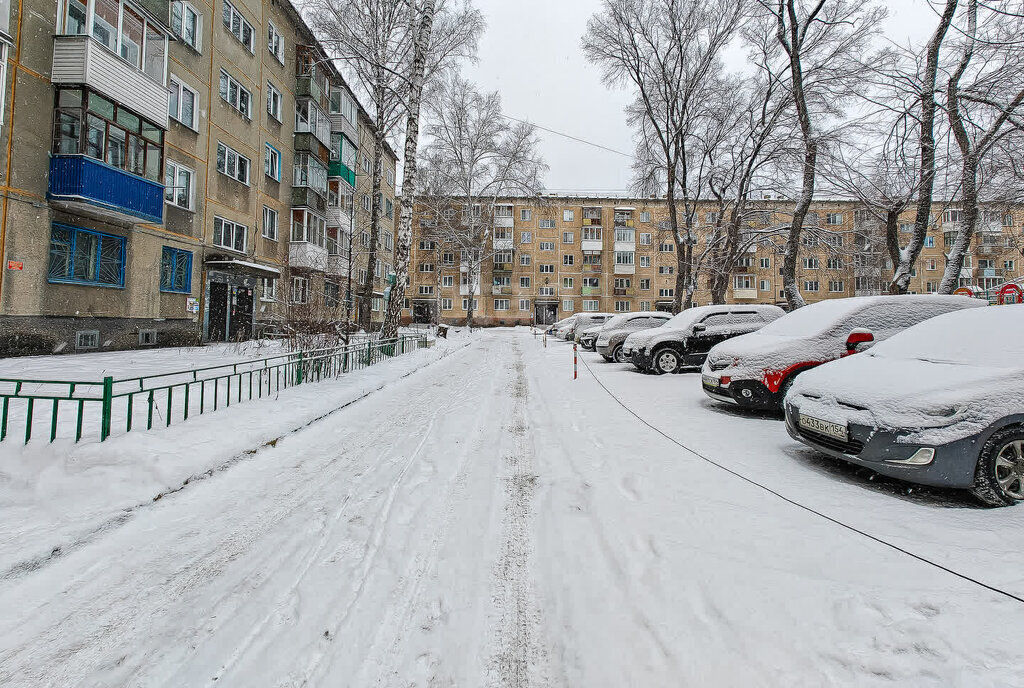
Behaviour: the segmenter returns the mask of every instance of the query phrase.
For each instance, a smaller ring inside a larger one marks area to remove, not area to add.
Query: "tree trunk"
[[[426,55],[430,40],[435,10],[435,0],[426,0],[421,23],[417,33],[408,102],[408,111],[403,162],[403,184],[398,234],[395,249],[395,265],[396,281],[391,290],[381,331],[381,338],[393,338],[397,335],[408,276],[412,237],[412,218],[417,186],[417,151],[419,138],[421,101],[425,75]],[[435,269],[439,270],[440,266],[436,264]]]
[[[359,324],[365,330],[369,331],[371,324],[372,301],[377,254],[378,239],[380,222],[382,193],[383,157],[385,142],[385,122],[379,106],[374,135],[374,156],[372,168],[372,198],[370,228],[370,244],[368,248],[367,269],[360,296]],[[383,104],[385,95],[381,86],[375,92],[375,101]],[[383,83],[383,74],[379,83]]]
[[[894,229],[887,228],[887,242],[894,267],[894,273],[889,292],[895,294],[904,294],[908,292],[913,267],[921,253],[930,223],[935,173],[935,148],[934,127],[936,115],[935,91],[941,46],[953,19],[959,0],[947,0],[940,22],[927,46],[925,75],[921,85],[921,119],[919,140],[921,165],[919,172],[919,187],[914,232],[906,248],[899,250],[898,224]],[[894,253],[893,246],[897,249]]]

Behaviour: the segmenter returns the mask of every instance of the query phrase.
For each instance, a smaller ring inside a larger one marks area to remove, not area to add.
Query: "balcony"
[[[1001,278],[1004,274],[1004,270],[1000,268],[978,268],[977,276],[980,278]]]
[[[512,263],[493,263],[493,272],[510,272],[513,270],[514,264]]]
[[[733,288],[733,297],[737,300],[756,300],[758,297],[758,290],[753,288]]]
[[[336,255],[328,255],[326,267],[326,272],[331,275],[340,276],[346,276],[348,273],[348,266],[349,264],[346,256],[338,254]]]
[[[329,116],[332,132],[339,132],[345,135],[352,141],[358,141],[358,132],[356,126],[351,122],[341,113],[330,113]]]
[[[601,295],[601,289],[598,287],[582,287],[582,296],[597,296]]]
[[[296,97],[308,97],[315,102],[317,106],[326,111],[329,106],[329,95],[326,91],[320,79],[315,75],[299,75],[296,79]]]
[[[326,271],[328,266],[328,252],[326,248],[309,242],[301,241],[292,241],[289,246],[289,264],[290,268],[304,269],[322,272]]]
[[[476,295],[480,295],[480,290],[479,286],[478,286],[471,290],[470,285],[466,284],[460,284],[460,295],[467,296],[471,294]]]
[[[514,221],[512,217],[494,217],[494,228],[506,228],[511,229],[514,225]]]
[[[339,227],[345,232],[351,231],[351,218],[348,211],[344,208],[337,206],[328,206],[326,210],[327,227]]]
[[[619,252],[634,252],[636,245],[635,241],[618,241],[618,240],[614,242],[614,251]]]
[[[168,111],[169,91],[165,86],[122,59],[87,35],[59,35],[54,37],[54,46],[51,82],[55,84],[83,84],[90,87],[132,110],[146,119],[166,129],[168,124]]]
[[[586,264],[582,266],[584,272],[602,273],[602,268],[601,264]]]
[[[618,297],[627,296],[635,296],[636,294],[635,288],[614,288],[613,295]],[[624,267],[629,267],[627,266],[621,266]]]
[[[585,253],[600,253],[603,249],[603,241],[599,239],[585,239],[581,241],[581,250]]]
[[[328,177],[340,178],[347,182],[350,186],[354,188],[356,184],[356,172],[339,161],[331,161],[328,167]]]
[[[307,207],[321,214],[326,214],[327,207],[324,197],[319,193],[310,187],[302,186],[293,186],[291,200],[291,205],[295,207]]]
[[[132,223],[145,222],[159,223],[163,222],[164,185],[129,173],[98,160],[84,155],[53,155],[50,160],[48,198],[66,204],[70,209]]]
[[[616,264],[614,267],[614,274],[628,274],[630,275],[635,274],[635,265]]]
[[[507,295],[511,294],[512,287],[508,286],[504,286],[494,285],[492,288],[492,295]]]
[[[500,238],[496,237],[493,239],[494,251],[511,251],[513,248],[513,240],[511,237],[505,238]]]

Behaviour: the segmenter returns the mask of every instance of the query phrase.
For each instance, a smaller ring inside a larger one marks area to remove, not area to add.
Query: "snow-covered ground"
[[[791,442],[779,420],[718,407],[704,397],[696,374],[652,378],[584,353],[578,381],[572,379],[572,346],[516,330],[483,332],[369,369],[365,389],[381,389],[295,433],[284,433],[354,397],[356,378],[298,388],[290,402],[261,402],[275,411],[246,416],[260,404],[226,410],[163,431],[122,437],[39,458],[50,469],[26,469],[34,457],[20,451],[0,455],[0,505],[4,508],[0,576],[0,683],[5,686],[787,686],[1019,686],[1024,629],[1020,604],[830,522],[703,461],[638,421],[631,411],[683,444],[801,504],[995,587],[1024,596],[1024,509],[983,510],[957,493],[913,490],[836,465]],[[159,475],[149,452],[202,469],[238,459],[204,479],[152,502],[153,493],[181,483]],[[75,505],[85,484],[96,491],[79,525],[62,519],[59,493]],[[408,365],[432,363],[407,377]],[[50,477],[66,490],[51,492]]]

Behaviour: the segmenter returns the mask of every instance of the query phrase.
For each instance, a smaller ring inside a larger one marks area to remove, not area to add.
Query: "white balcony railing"
[[[306,269],[322,272],[326,271],[328,266],[328,252],[326,248],[312,243],[301,241],[303,242],[290,242],[289,251],[289,266],[293,268]]]
[[[593,253],[602,251],[603,247],[603,240],[581,240],[581,250],[584,252],[589,252]]]
[[[512,228],[514,225],[514,221],[512,217],[494,217],[494,228]]]
[[[749,300],[758,298],[758,290],[751,288],[735,288],[733,291],[733,297],[738,300]]]
[[[616,264],[614,267],[614,274],[635,274],[635,265]]]

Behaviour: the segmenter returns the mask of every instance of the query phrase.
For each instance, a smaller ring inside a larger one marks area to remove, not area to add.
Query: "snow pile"
[[[5,523],[0,539],[0,573],[23,559],[45,555],[52,549],[98,527],[128,509],[181,485],[188,478],[213,470],[281,436],[466,346],[470,338],[465,332],[449,332],[449,339],[438,339],[431,349],[422,349],[328,381],[306,384],[282,390],[278,398],[241,402],[166,428],[134,431],[102,442],[85,440],[77,445],[68,440],[24,445],[11,437],[0,445],[0,522]],[[77,373],[92,378],[102,369],[120,371],[134,365],[152,371],[158,360],[168,360],[185,354],[169,350],[130,352],[52,358],[50,375]],[[205,354],[201,349],[187,354],[216,358],[217,352]]]

